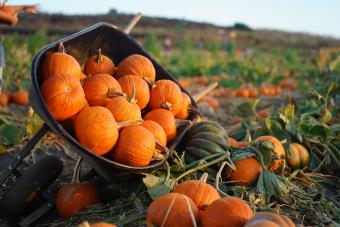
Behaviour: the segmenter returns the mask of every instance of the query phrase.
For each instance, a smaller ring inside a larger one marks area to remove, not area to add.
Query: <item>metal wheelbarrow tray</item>
[[[44,58],[48,52],[57,50],[59,42],[63,42],[67,53],[75,57],[82,66],[89,56],[93,55],[100,47],[104,54],[111,58],[116,65],[126,57],[132,54],[137,54],[144,55],[152,61],[156,71],[156,80],[163,79],[168,79],[173,81],[181,87],[181,90],[187,93],[178,83],[175,78],[163,69],[157,61],[153,58],[132,38],[127,34],[112,25],[108,23],[101,22],[60,40],[52,43],[46,46],[39,51],[34,58],[32,63],[31,82],[31,86],[29,92],[29,96],[30,104],[36,113],[42,118],[45,123],[41,130],[37,134],[36,138],[31,139],[37,141],[29,141],[34,145],[49,129],[62,138],[71,148],[72,152],[75,152],[84,159],[84,161],[93,167],[95,171],[107,180],[111,182],[118,181],[136,173],[149,172],[162,165],[167,159],[169,154],[165,155],[164,159],[160,161],[154,161],[147,166],[139,167],[130,166],[115,162],[108,158],[99,156],[93,153],[88,149],[83,146],[53,118],[44,102],[40,92],[41,78],[41,70]],[[176,129],[178,130],[177,137],[168,146],[170,153],[180,146],[183,137],[185,133],[190,127],[191,123]],[[198,115],[193,113],[189,116],[189,120],[193,123],[197,120]],[[193,107],[198,107],[192,97],[188,94],[191,99]]]

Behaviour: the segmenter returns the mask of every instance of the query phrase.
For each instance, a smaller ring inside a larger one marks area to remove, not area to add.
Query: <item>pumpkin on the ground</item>
[[[14,103],[20,105],[25,106],[29,105],[29,102],[28,91],[24,90],[21,90],[17,91],[13,93],[12,92],[11,98]]]
[[[192,199],[192,200],[197,206],[200,210],[205,210],[210,204],[216,200],[221,198],[218,191],[216,189],[206,182],[208,176],[205,172],[200,179],[201,180],[188,180],[181,183],[176,186],[173,191],[175,193],[180,193],[185,195]]]
[[[168,142],[174,139],[176,137],[177,131],[175,119],[172,113],[169,111],[165,109],[155,109],[149,112],[144,116],[144,120],[152,120],[158,123],[164,130],[166,134]]]
[[[260,212],[255,215],[248,221],[244,227],[295,227],[295,225],[290,218],[284,215],[281,215],[268,212]]]
[[[153,154],[156,148],[156,142],[154,137],[152,133],[145,128],[139,125],[133,125],[123,128],[120,133],[118,141],[113,153],[113,160],[120,163],[132,166],[145,166],[149,164],[152,159]]]
[[[290,143],[290,156],[286,158],[287,160],[287,162],[290,168],[294,170],[297,169],[302,169],[307,166],[308,166],[310,160],[310,156],[308,151],[305,147],[300,144],[296,143],[292,143],[291,145]]]
[[[243,227],[246,222],[253,216],[253,212],[249,206],[240,198],[228,196],[215,201],[202,213],[201,223],[202,227]]]
[[[158,198],[152,202],[148,208],[146,217],[147,227],[152,227],[156,226],[169,227],[179,226],[192,227],[198,227],[198,214],[199,212],[197,207],[191,199],[185,195],[177,193],[170,193],[165,195]]]
[[[105,222],[99,222],[91,224],[89,222],[85,221],[81,223],[78,227],[117,227],[117,225]]]
[[[44,60],[42,70],[42,76],[43,80],[44,80],[51,76],[62,73],[70,75],[78,79],[80,79],[82,75],[81,74],[81,68],[77,60],[72,56],[66,53],[63,43],[59,43],[59,48],[57,52],[49,53],[48,52]]]
[[[57,120],[65,120],[72,117],[78,113],[86,104],[85,95],[80,82],[78,79],[71,75],[65,74],[58,74],[51,77],[47,78],[44,82],[41,87],[41,94],[49,110],[53,117]]]
[[[174,116],[181,110],[183,96],[182,98],[182,93],[178,85],[174,82],[170,80],[168,80],[162,79],[164,80],[159,80],[155,82],[155,87],[151,88],[150,93],[150,100],[149,105],[150,109],[159,109],[161,108],[166,109],[172,112]]]
[[[108,101],[114,97],[121,94],[122,90],[120,85],[116,79],[115,79],[111,76],[107,74],[95,74],[97,75],[88,76],[83,82],[83,87],[85,94],[86,99],[91,106],[102,106],[106,105],[107,101]]]
[[[262,167],[260,163],[253,157],[247,157],[247,158],[237,161],[235,164],[236,171],[232,171],[229,176],[228,179],[234,183],[235,185],[242,186],[247,186],[251,184],[254,180],[256,180],[262,170]]]
[[[273,136],[261,136],[255,139],[257,140],[254,141],[268,141],[272,143],[274,147],[274,150],[276,154],[278,157],[278,159],[274,160],[271,166],[271,169],[275,171],[276,170],[282,165],[282,160],[284,160],[285,156],[285,151],[283,146],[279,140]]]
[[[11,94],[7,92],[1,92],[0,95],[0,105],[4,105],[5,106],[9,104],[11,98]]]
[[[220,103],[219,102],[216,98],[208,96],[203,96],[201,100],[206,103],[213,108],[216,109],[220,107]]]
[[[85,64],[84,69],[86,75],[103,74],[108,74],[112,76],[114,75],[115,70],[115,66],[111,59],[108,57],[102,54],[101,49],[99,49],[97,54],[96,54],[92,56],[87,60]]]

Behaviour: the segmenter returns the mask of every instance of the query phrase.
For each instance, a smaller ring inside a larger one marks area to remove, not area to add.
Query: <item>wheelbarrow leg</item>
[[[26,157],[30,154],[30,152],[34,147],[40,140],[49,130],[49,127],[44,123],[37,133],[34,135],[30,141],[28,141],[24,148],[19,152],[15,158],[10,164],[7,169],[2,172],[0,176],[0,185],[2,185],[7,179],[10,174],[13,173],[18,166],[23,160]]]

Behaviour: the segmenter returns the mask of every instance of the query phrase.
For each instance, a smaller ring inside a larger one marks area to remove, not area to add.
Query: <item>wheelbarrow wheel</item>
[[[16,180],[9,190],[6,191],[0,200],[0,211],[3,216],[10,218],[19,214],[36,198],[38,194],[52,184],[58,177],[62,173],[63,165],[60,159],[54,156],[47,156],[40,159],[37,163],[24,173],[21,177]]]

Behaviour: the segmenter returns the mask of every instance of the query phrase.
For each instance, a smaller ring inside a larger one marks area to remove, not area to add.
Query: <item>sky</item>
[[[332,36],[340,39],[340,0],[236,0],[232,1],[228,0],[146,0],[53,0],[9,0],[7,4],[19,4],[36,3],[40,4],[40,9],[45,12],[55,13],[76,14],[90,14],[105,13],[114,8],[119,12],[130,13],[134,13],[141,12],[145,15],[152,16],[159,16],[171,18],[175,18],[212,23],[218,25],[231,25],[238,21],[246,24],[253,28],[274,29],[297,32],[304,32],[314,34]]]

